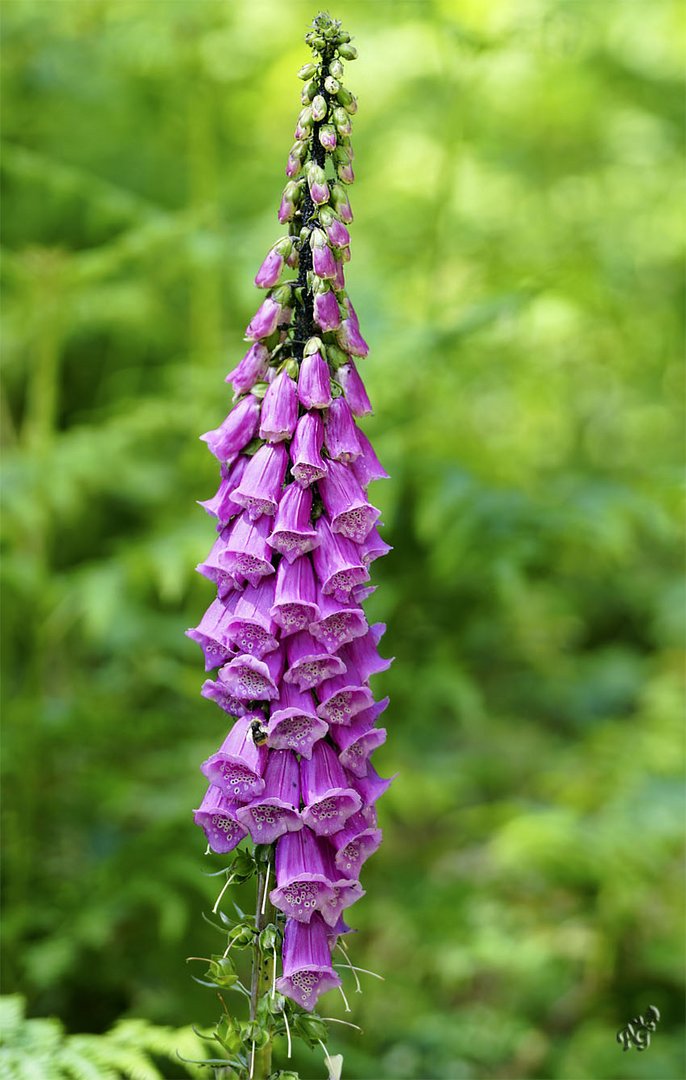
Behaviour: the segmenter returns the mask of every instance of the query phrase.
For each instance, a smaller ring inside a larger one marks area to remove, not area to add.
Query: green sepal
[[[232,948],[240,949],[249,947],[253,944],[255,935],[255,929],[252,924],[252,918],[250,919],[251,924],[244,923],[240,923],[234,926],[228,933],[228,939],[231,943]]]
[[[335,399],[339,397],[344,396],[344,392],[342,387],[336,381],[332,379],[330,384],[331,388],[332,398]]]
[[[251,1045],[254,1041],[256,1049],[261,1049],[269,1043],[270,1033],[255,1021],[239,1021],[240,1030],[243,1040]]]
[[[217,955],[212,957],[209,969],[206,973],[207,977],[212,980],[213,984],[220,988],[227,989],[232,987],[238,981],[239,977],[234,964],[230,957]]]
[[[224,1014],[216,1025],[215,1029],[214,1036],[229,1053],[237,1053],[242,1047],[242,1039],[237,1024],[233,1018]]]
[[[297,381],[299,372],[299,365],[297,359],[290,357],[285,363],[283,368],[293,380]]]
[[[280,938],[280,933],[275,924],[268,924],[261,932],[259,936],[259,945],[261,950],[265,952],[271,952],[279,942]]]
[[[239,849],[234,857],[231,869],[231,874],[235,882],[240,884],[250,879],[256,873],[256,861],[251,852],[246,848]],[[255,440],[253,440],[247,445],[250,447]],[[265,440],[256,440],[261,444]],[[241,452],[246,453],[246,448]]]
[[[326,351],[326,356],[329,362],[335,370],[350,361],[349,355],[336,344],[327,342],[325,347]]]
[[[255,437],[244,447],[241,453],[247,456],[253,456],[260,448],[264,444],[265,440]],[[240,883],[249,879],[252,874],[250,874],[246,877],[242,877],[240,878],[234,877],[235,882]],[[257,394],[257,397],[265,396]]]
[[[255,383],[251,389],[251,394],[260,400],[264,398],[269,384],[262,381],[260,381]]]
[[[291,1071],[286,1071],[282,1070],[278,1072],[270,1075],[269,1080],[300,1080],[299,1074]]]
[[[325,1043],[328,1036],[328,1030],[326,1024],[322,1019],[315,1015],[303,1013],[298,1013],[294,1018],[294,1030],[310,1047],[314,1047],[320,1041]]]

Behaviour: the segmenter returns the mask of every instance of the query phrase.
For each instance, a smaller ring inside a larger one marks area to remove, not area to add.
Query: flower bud
[[[323,343],[319,337],[314,336],[314,337],[309,338],[304,347],[303,351],[303,355],[306,356],[310,355],[316,352],[321,352],[323,349]]]
[[[341,85],[336,78],[330,75],[325,78],[324,87],[328,93],[335,97]]]
[[[357,102],[355,98],[348,89],[341,85],[336,96],[340,103],[348,113],[353,114],[357,111]]]
[[[342,221],[348,224],[353,221],[353,215],[345,188],[340,183],[333,183],[331,190],[331,200],[336,211]]]
[[[349,115],[342,106],[336,106],[333,111],[332,116],[333,121],[340,135],[345,136],[349,136],[352,131],[352,124]]]
[[[319,131],[319,140],[324,149],[330,152],[335,150],[337,141],[336,136],[336,131],[333,125],[327,124],[321,127]]]
[[[310,238],[310,245],[312,250],[313,262],[313,268],[316,275],[322,279],[333,278],[336,274],[336,263],[332,252],[329,246],[325,232],[320,229],[313,229]]]
[[[329,65],[329,74],[337,79],[342,79],[344,72],[344,68],[342,64],[339,59],[334,59]]]
[[[300,140],[307,139],[311,133],[313,121],[312,110],[311,106],[308,106],[301,111],[298,119],[294,135],[295,139]]]
[[[325,98],[320,94],[316,94],[312,101],[312,114],[313,120],[318,122],[323,120],[326,116],[327,112],[327,103]]]
[[[358,54],[356,48],[350,44],[344,42],[339,45],[338,52],[341,57],[346,60],[353,60],[357,58]]]
[[[301,198],[301,189],[299,185],[292,180],[285,186],[278,214],[278,219],[282,224],[292,219],[295,209]]]
[[[336,370],[343,365],[350,363],[350,356],[336,344],[326,344],[326,356],[334,369]]]
[[[312,201],[317,205],[329,202],[330,193],[328,185],[326,181],[324,170],[313,162],[310,162],[307,169],[307,180]]]
[[[352,166],[348,161],[344,163],[339,163],[336,168],[338,177],[343,183],[350,184],[354,182],[354,172]]]
[[[302,80],[310,80],[314,74],[315,75],[317,68],[315,64],[310,62],[302,66],[298,72],[297,77]]]
[[[301,101],[303,105],[307,106],[317,94],[317,83],[315,79],[312,79],[304,85],[301,94]]]
[[[336,41],[339,43],[339,53],[340,51],[340,44],[350,42],[351,36],[347,31],[339,30]]]

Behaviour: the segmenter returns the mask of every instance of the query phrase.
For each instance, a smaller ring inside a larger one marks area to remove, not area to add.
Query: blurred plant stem
[[[258,1006],[261,999],[271,991],[274,974],[274,956],[272,951],[265,951],[260,944],[260,932],[274,919],[274,910],[268,899],[269,879],[273,866],[273,848],[269,861],[259,872],[257,878],[255,922],[257,933],[255,941],[251,987],[251,996],[250,1019],[254,1022],[258,1020]],[[254,1062],[251,1074],[252,1080],[267,1080],[271,1072],[272,1052],[272,1041],[270,1032],[268,1040],[262,1048],[255,1051]]]

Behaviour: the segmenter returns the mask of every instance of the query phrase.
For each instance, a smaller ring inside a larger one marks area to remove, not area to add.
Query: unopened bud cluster
[[[257,845],[275,845],[274,880],[269,899],[281,914],[282,974],[274,987],[309,1011],[323,991],[341,983],[330,956],[339,936],[348,932],[342,912],[363,895],[359,870],[381,841],[374,804],[391,781],[379,777],[369,758],[387,734],[375,724],[389,700],[375,701],[369,679],[390,665],[377,651],[384,624],[369,625],[361,603],[375,588],[369,584],[371,563],[390,549],[378,532],[380,512],[367,499],[368,484],[386,475],[357,421],[372,409],[354,360],[369,352],[345,286],[344,265],[350,258],[351,209],[346,187],[354,180],[351,118],[358,104],[344,84],[344,63],[357,55],[348,35],[329,16],[319,16],[307,38],[315,58],[301,69],[302,105],[286,167],[287,179],[278,216],[289,232],[275,240],[254,281],[268,293],[247,327],[248,352],[227,377],[235,392],[234,406],[220,427],[202,436],[222,467],[217,495],[202,505],[217,519],[218,538],[198,570],[216,584],[217,595],[198,627],[188,633],[202,646],[208,671],[219,668],[217,678],[206,680],[201,692],[234,719],[222,746],[201,767],[210,785],[196,816],[213,851],[227,854],[248,834]]]

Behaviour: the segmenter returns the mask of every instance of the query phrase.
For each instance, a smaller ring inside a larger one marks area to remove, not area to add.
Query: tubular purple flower
[[[309,691],[300,691],[294,684],[283,682],[279,700],[273,703],[270,717],[267,728],[269,746],[275,749],[289,749],[295,751],[305,758],[311,758],[313,744],[327,735],[328,724],[317,715],[312,695]]]
[[[265,444],[259,448],[248,464],[240,483],[233,493],[232,500],[243,508],[251,520],[255,521],[263,515],[273,516],[276,512],[281,495],[281,490],[288,465],[288,454],[286,448],[282,445]]]
[[[306,409],[319,409],[328,408],[332,400],[329,368],[327,363],[318,350],[304,356],[300,369],[297,394],[302,406]]]
[[[326,234],[320,229],[313,229],[310,236],[310,245],[312,250],[313,266],[315,274],[322,279],[335,277],[336,267],[333,253],[328,243]]]
[[[327,475],[319,481],[319,491],[330,521],[332,530],[360,545],[380,516],[380,511],[369,503],[353,472],[346,466],[338,462],[329,461]]]
[[[345,672],[345,665],[338,656],[332,656],[306,631],[301,631],[289,637],[286,645],[288,664],[284,677],[285,681],[296,684],[300,690],[313,689],[325,680],[336,674]]]
[[[236,811],[236,818],[250,833],[251,837],[256,844],[270,844],[285,833],[301,830],[304,825],[299,811],[300,801],[300,785],[298,760],[289,750],[274,750],[269,754],[264,773],[264,791],[261,795]]]
[[[337,331],[337,339],[342,348],[354,356],[367,357],[369,350],[368,344],[360,333],[358,320],[351,302],[346,297],[344,304],[347,310],[347,317],[343,319]]]
[[[277,512],[273,530],[268,539],[269,545],[282,554],[287,562],[292,563],[318,545],[319,537],[311,523],[312,493],[309,488],[303,488],[294,483],[288,486],[282,496]]]
[[[352,463],[353,471],[360,485],[364,490],[372,482],[381,479],[388,479],[388,475],[381,465],[366,435],[361,430],[357,429],[357,433],[361,452],[360,456]]]
[[[320,840],[306,827],[296,832],[286,834],[277,841],[275,863],[277,884],[270,894],[270,900],[277,909],[284,912],[289,918],[301,923],[310,923],[316,910],[321,910],[324,902],[332,896],[332,890],[326,877]]]
[[[281,648],[269,653],[262,660],[250,654],[242,654],[234,657],[218,671],[218,677],[231,695],[243,701],[256,701],[275,700],[279,694],[279,686],[283,672],[283,653]]]
[[[352,360],[338,368],[337,379],[343,390],[346,399],[354,416],[361,417],[372,414],[372,407],[362,380],[353,361]]]
[[[317,520],[316,529],[321,541],[313,553],[314,566],[323,594],[331,595],[338,601],[345,602],[349,600],[353,588],[369,580],[369,573],[361,559],[358,547],[345,537],[338,533],[334,533],[327,518],[323,515]]]
[[[357,813],[348,819],[342,829],[331,837],[330,841],[335,850],[335,863],[341,872],[352,877],[359,877],[362,865],[378,848],[382,839],[382,831],[368,822],[363,813]]]
[[[330,724],[349,724],[354,716],[373,705],[373,698],[370,688],[362,683],[357,677],[356,673],[337,674],[323,682],[318,689],[318,694],[320,701],[316,711],[319,716]]]
[[[296,426],[298,411],[298,403],[296,393],[295,384],[284,369],[276,377],[266,391],[262,406],[261,418],[259,432],[261,437],[273,443],[279,442],[291,438]]]
[[[283,638],[307,628],[319,615],[319,609],[316,600],[316,588],[311,561],[306,557],[301,557],[291,564],[284,560],[280,562],[277,572],[274,604],[271,611],[274,620],[281,628]]]
[[[269,352],[262,343],[254,343],[248,350],[238,365],[229,372],[225,380],[232,385],[236,394],[249,391],[256,382],[264,378],[267,370]]]
[[[330,290],[318,292],[314,298],[314,317],[315,321],[322,331],[336,330],[341,324],[341,316],[337,300],[335,294]]]
[[[221,480],[219,488],[211,499],[198,502],[209,514],[216,517],[221,526],[226,525],[234,515],[241,513],[242,507],[233,501],[233,493],[240,482],[250,459],[244,455],[240,455],[230,467],[221,465]]]
[[[306,926],[294,920],[287,920],[283,946],[283,976],[276,981],[277,989],[286,996],[294,1000],[307,1011],[312,1011],[322,993],[341,985],[341,979],[331,965],[327,928],[323,920],[319,917]]]
[[[216,853],[225,854],[234,849],[248,833],[236,818],[235,803],[228,799],[218,787],[210,785],[198,809],[194,811],[194,822],[203,828],[210,848]]]
[[[330,458],[345,464],[353,462],[359,457],[362,451],[352,413],[349,405],[344,397],[338,397],[333,400],[326,414],[325,431],[324,441]]]
[[[205,613],[197,627],[186,630],[186,635],[201,646],[205,659],[205,671],[210,671],[226,662],[231,654],[231,639],[227,632],[237,602],[242,593],[234,592],[225,599],[216,598]]]
[[[233,718],[243,716],[251,711],[243,700],[241,701],[230,694],[227,687],[218,679],[216,681],[209,679],[204,682],[201,689],[201,695],[208,700],[215,702],[219,707]]]
[[[271,576],[261,579],[257,586],[246,588],[244,592],[238,594],[233,606],[233,613],[226,622],[226,637],[240,654],[252,654],[260,659],[278,647],[277,626],[271,614],[275,593],[275,579]]]
[[[327,467],[321,455],[324,431],[322,419],[316,412],[303,414],[298,421],[290,447],[290,453],[292,465],[291,470],[294,480],[302,487],[306,487],[326,475]]]
[[[353,640],[342,649],[340,654],[345,663],[349,674],[353,673],[363,682],[367,682],[371,676],[386,670],[391,666],[394,658],[386,659],[379,655],[377,646],[386,629],[386,625],[382,623],[374,623],[369,629],[366,634]]]
[[[366,774],[362,778],[348,774],[349,782],[360,795],[365,808],[373,806],[376,802],[387,790],[398,774],[394,774],[391,778],[381,778],[372,765],[368,760]]]
[[[233,526],[222,529],[204,562],[195,567],[198,572],[217,584],[219,598],[224,599],[232,590],[242,588],[235,576],[224,567],[223,559],[230,541]]]
[[[307,169],[307,181],[311,199],[315,205],[321,205],[329,202],[330,192],[323,169],[312,162],[311,162]]]
[[[322,918],[332,929],[337,926],[342,916],[342,912],[355,903],[366,894],[358,880],[351,876],[345,876],[335,862],[334,852],[328,844],[323,852],[324,871],[331,887],[332,895],[323,902],[321,909]]]
[[[255,341],[269,337],[276,329],[282,319],[283,311],[282,305],[272,297],[267,297],[262,303],[248,325],[245,334],[246,339]]]
[[[326,649],[331,653],[335,653],[341,646],[366,633],[367,623],[362,607],[337,600],[321,591],[318,597],[319,618],[310,624],[309,631],[312,636],[323,643]]]
[[[362,799],[359,793],[352,788],[334,751],[326,742],[320,741],[313,746],[311,759],[301,759],[300,769],[303,806],[302,817],[305,824],[320,836],[328,836],[338,831],[349,817],[362,807]]]
[[[339,760],[346,770],[360,778],[366,776],[368,760],[372,752],[386,741],[386,729],[374,727],[375,716],[379,714],[379,706],[376,705],[357,714],[349,725],[337,725],[331,727],[331,735],[339,751]]]
[[[251,724],[257,714],[247,714],[237,720],[218,751],[207,759],[201,766],[201,770],[210,783],[218,787],[227,798],[235,803],[244,803],[261,795],[264,789],[263,774],[267,757],[266,746],[259,747],[254,744],[251,732]]]
[[[284,263],[284,255],[279,252],[276,248],[272,248],[268,253],[261,265],[254,280],[257,287],[264,288],[270,288],[276,285],[282,271]]]
[[[224,542],[224,549],[219,555],[219,561],[223,570],[230,575],[244,577],[255,587],[261,578],[274,572],[271,560],[272,552],[266,540],[271,527],[268,517],[264,516],[253,522],[245,511],[219,537],[223,538],[227,532]]]
[[[376,525],[370,532],[359,547],[359,552],[361,560],[364,566],[368,567],[372,561],[387,554],[394,549],[382,539]]]
[[[250,394],[241,399],[218,428],[207,432],[200,436],[201,441],[206,442],[212,454],[223,462],[231,462],[243,448],[256,435],[260,413],[260,404],[256,397]]]

